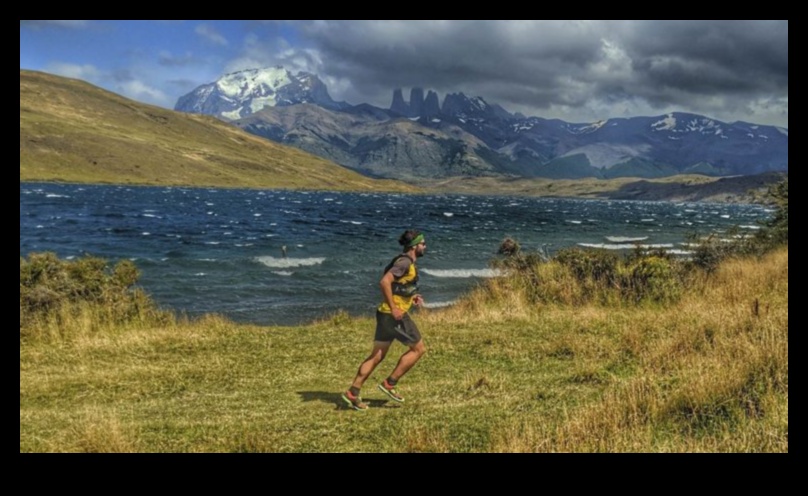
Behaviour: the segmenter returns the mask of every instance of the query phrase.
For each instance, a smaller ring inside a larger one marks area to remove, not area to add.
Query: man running
[[[376,328],[372,351],[362,363],[350,388],[341,395],[350,408],[361,411],[367,409],[368,405],[361,400],[360,391],[364,383],[374,370],[385,357],[394,340],[398,340],[409,348],[401,356],[391,374],[379,384],[378,388],[394,401],[403,403],[404,399],[395,389],[398,382],[418,361],[427,352],[421,336],[415,323],[408,313],[412,306],[420,307],[424,301],[417,288],[418,277],[415,260],[425,254],[426,244],[423,234],[416,230],[406,230],[398,240],[404,251],[395,257],[387,266],[380,281],[380,287],[383,299],[376,312]]]

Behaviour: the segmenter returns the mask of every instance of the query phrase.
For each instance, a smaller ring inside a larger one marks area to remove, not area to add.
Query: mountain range
[[[203,85],[178,100],[174,110],[211,115],[231,123],[253,134],[310,152],[368,176],[408,180],[444,178],[460,176],[568,179],[591,178],[607,179],[625,177],[658,178],[684,174],[699,174],[717,177],[788,171],[788,129],[743,122],[727,123],[701,115],[676,112],[657,116],[607,119],[592,123],[574,123],[513,113],[480,97],[469,97],[460,92],[447,94],[441,103],[436,91],[413,87],[407,101],[401,88],[393,89],[390,108],[380,108],[366,103],[355,105],[334,101],[317,75],[301,72],[295,75],[281,66],[230,73],[214,82]]]
[[[40,72],[20,70],[20,181],[62,181],[97,184],[102,183],[194,187],[230,187],[247,188],[416,193],[497,194],[501,195],[687,201],[750,202],[765,201],[767,189],[787,177],[787,173],[774,172],[747,176],[719,177],[691,174],[644,180],[635,178],[593,179],[553,179],[498,176],[480,168],[479,175],[456,175],[442,179],[416,177],[439,169],[422,157],[412,171],[412,181],[380,180],[367,177],[331,161],[296,148],[258,137],[213,116],[174,111],[137,102],[81,81]],[[344,121],[318,123],[318,132],[340,132],[351,123],[351,115],[374,116],[379,129],[413,135],[406,147],[413,155],[439,154],[438,144],[459,137],[440,131],[426,131],[411,119],[384,119],[384,111],[367,106],[357,106],[335,114]],[[303,120],[310,109],[319,112],[320,107],[313,104],[295,104],[275,108],[287,111],[287,118],[293,122],[297,111]],[[418,148],[418,141],[425,135],[436,142],[434,149]],[[463,172],[462,162],[456,161],[456,171]],[[470,161],[469,166],[481,165]]]

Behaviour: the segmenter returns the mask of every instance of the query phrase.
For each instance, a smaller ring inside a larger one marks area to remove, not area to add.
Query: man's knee
[[[370,361],[378,365],[385,357],[389,348],[379,347],[375,347],[370,354],[366,360],[366,361]]]

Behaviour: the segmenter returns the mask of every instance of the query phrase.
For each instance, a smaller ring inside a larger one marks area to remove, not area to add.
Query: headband
[[[424,236],[423,234],[419,234],[407,245],[409,249],[410,248],[415,246],[419,244],[424,241]]]

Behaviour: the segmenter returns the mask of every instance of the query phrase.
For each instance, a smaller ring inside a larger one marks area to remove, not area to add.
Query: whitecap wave
[[[645,244],[639,245],[631,243],[617,243],[613,244],[599,243],[578,243],[579,246],[590,248],[596,248],[612,250],[634,249],[638,246],[644,249],[657,249],[661,248],[663,249],[672,248],[673,244]]]
[[[258,256],[255,260],[271,268],[287,268],[316,265],[320,264],[326,259],[323,257],[301,258],[277,258],[270,256]]]
[[[670,250],[666,250],[666,252],[673,255],[688,256],[692,255],[693,251],[689,250],[675,249],[668,249]]]
[[[475,277],[490,278],[505,275],[502,271],[491,269],[421,269],[421,271],[428,275],[440,278],[466,278]]]
[[[615,243],[631,243],[636,242],[648,240],[648,236],[642,237],[634,237],[612,236],[606,236],[605,239],[610,242]]]
[[[425,302],[423,306],[426,308],[430,309],[447,307],[452,305],[456,303],[456,301],[452,300],[454,301],[440,301],[428,303]]]

